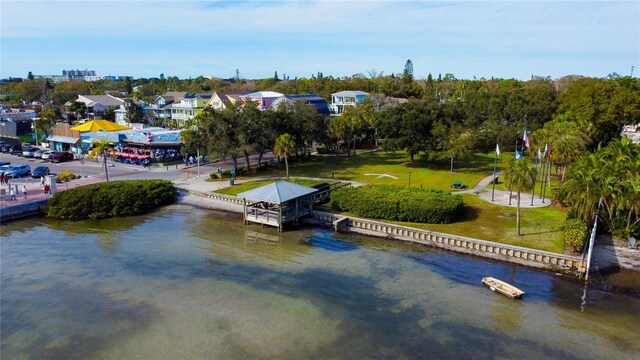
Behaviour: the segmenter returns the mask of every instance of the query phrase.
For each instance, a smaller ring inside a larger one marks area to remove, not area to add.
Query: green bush
[[[171,182],[166,180],[129,180],[127,181],[115,181],[89,185],[60,192],[50,198],[47,205],[44,209],[46,216],[66,219],[77,220],[90,218],[95,219],[118,216],[127,216],[141,214],[157,207],[172,203],[177,195],[177,191]]]
[[[461,196],[453,195],[438,190],[430,189],[408,188],[393,185],[369,185],[361,187],[349,187],[340,189],[331,194],[331,207],[338,211],[346,211],[358,216],[396,221],[424,223],[450,223],[458,220],[463,210],[463,202]]]
[[[563,226],[565,244],[571,246],[575,251],[579,252],[583,250],[584,246],[588,233],[588,229],[587,225],[580,220],[576,219],[568,219]]]

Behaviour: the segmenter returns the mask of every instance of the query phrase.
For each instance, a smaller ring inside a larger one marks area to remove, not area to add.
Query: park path
[[[481,180],[472,188],[460,191],[452,192],[455,194],[465,194],[463,193],[477,194],[487,187],[492,181],[494,177],[493,173],[492,175],[486,177]],[[495,174],[496,177],[502,176],[504,172],[505,171],[500,171]]]

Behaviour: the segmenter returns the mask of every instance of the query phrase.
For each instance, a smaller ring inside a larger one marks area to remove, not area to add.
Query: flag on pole
[[[538,147],[537,152],[537,160],[541,160],[542,159],[542,155],[541,152],[540,147]]]
[[[515,159],[518,160],[522,159],[522,156],[516,148],[515,155]]]
[[[525,148],[529,148],[530,146],[530,144],[528,136],[526,129],[524,130],[523,139],[523,143]]]
[[[496,148],[495,152],[496,150],[496,155],[499,156],[500,154],[500,150],[498,144],[496,144]]]

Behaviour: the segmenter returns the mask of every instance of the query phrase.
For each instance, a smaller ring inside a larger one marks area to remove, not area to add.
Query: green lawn
[[[257,181],[252,181],[239,184],[232,186],[226,187],[215,191],[215,193],[218,193],[226,195],[235,196],[239,193],[246,191],[275,182],[275,180],[255,180]]]
[[[329,178],[378,184],[390,184],[408,186],[410,176],[411,186],[419,186],[435,188],[450,191],[450,185],[459,180],[471,188],[483,178],[492,174],[493,170],[493,154],[476,154],[467,160],[454,162],[454,173],[449,171],[449,161],[436,162],[423,160],[418,156],[413,164],[409,163],[409,156],[402,152],[376,152],[356,156],[349,159],[341,157],[340,164],[336,165],[335,157],[329,156],[320,156],[304,161],[290,161],[290,175],[300,177],[312,177]],[[284,176],[284,165],[267,173],[276,176]],[[399,179],[378,176],[382,174],[388,174]]]
[[[514,245],[560,253],[564,253],[564,242],[561,227],[565,223],[566,214],[564,210],[554,206],[531,209],[521,209],[521,232],[523,236],[517,237],[516,232],[516,208],[495,205],[478,199],[475,195],[463,194],[466,209],[464,217],[461,221],[451,224],[437,224],[395,223],[423,229],[464,236]]]

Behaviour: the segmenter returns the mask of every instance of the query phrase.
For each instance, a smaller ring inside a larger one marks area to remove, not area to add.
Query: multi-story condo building
[[[354,107],[358,105],[363,103],[364,101],[370,94],[366,92],[355,90],[357,91],[342,91],[335,93],[331,93],[332,99],[331,104],[329,104],[329,108],[331,111],[331,115],[336,116],[341,115],[344,111],[346,107]]]

